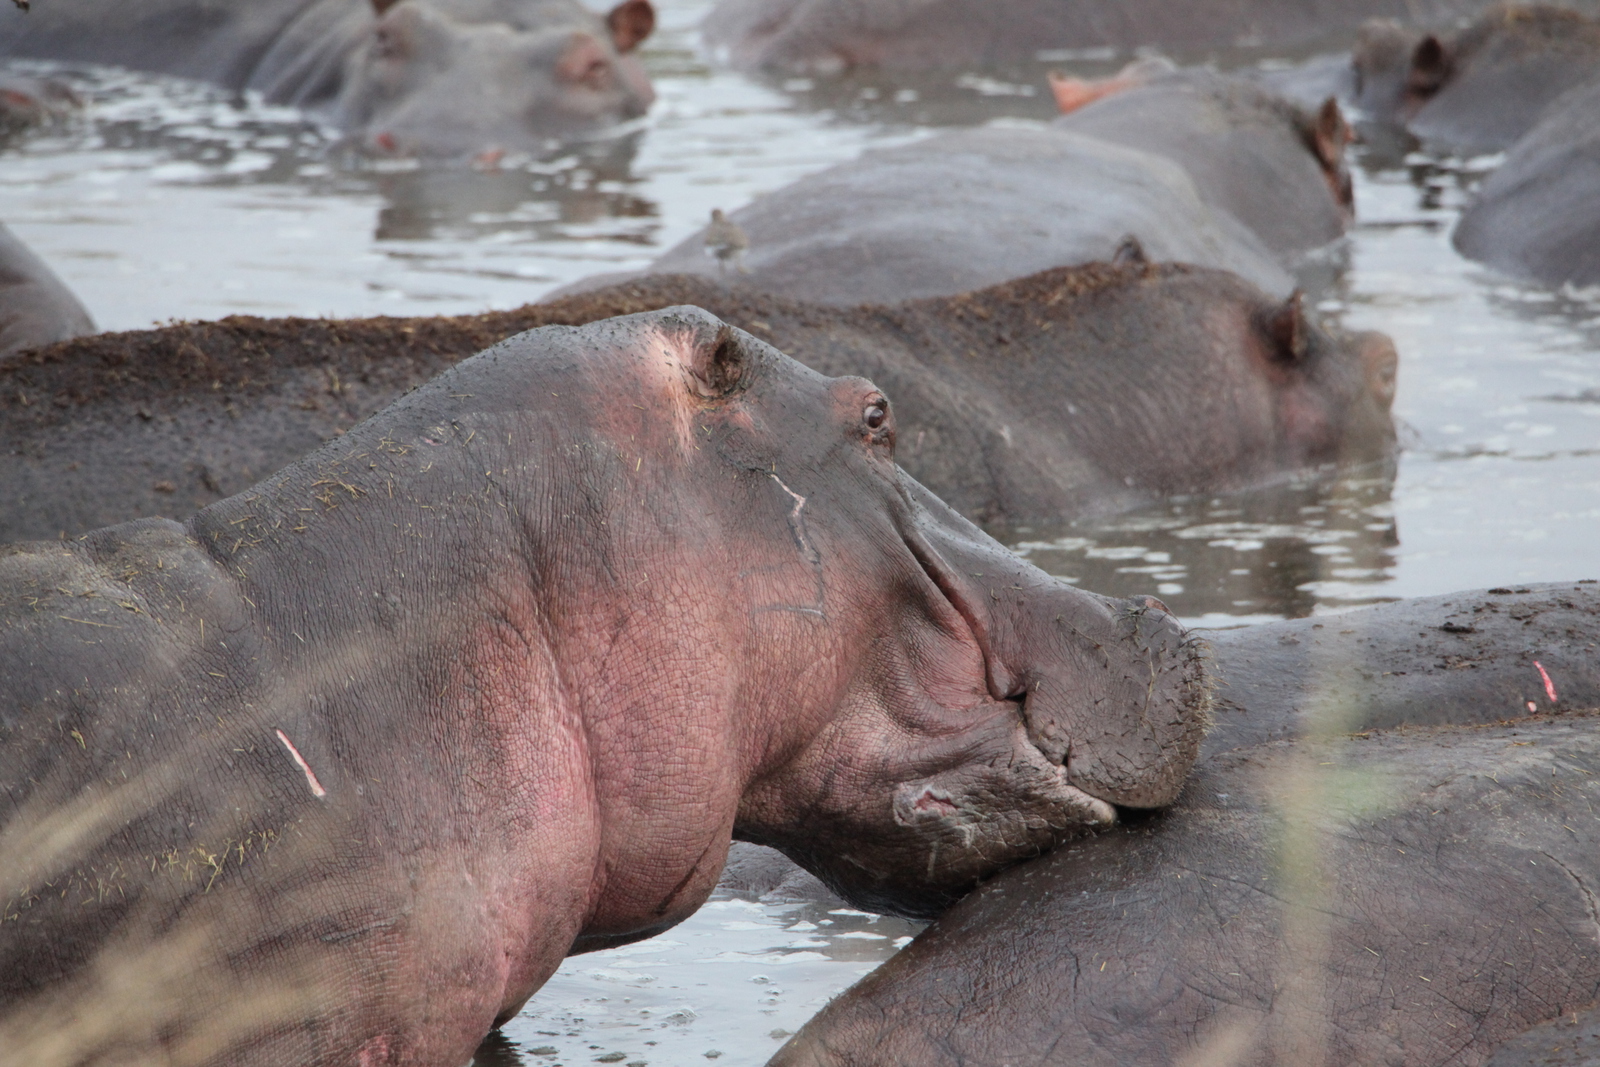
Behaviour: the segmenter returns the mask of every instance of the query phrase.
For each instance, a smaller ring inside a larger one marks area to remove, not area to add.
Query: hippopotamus
[[[1509,150],[1503,163],[1487,177],[1463,213],[1451,239],[1460,253],[1509,274],[1553,285],[1600,286],[1600,83],[1600,78],[1565,95],[1549,108],[1542,120]]]
[[[1593,583],[1479,591],[1207,635],[1220,685],[1205,753],[1178,803],[1166,813],[1073,844],[987,882],[861,983],[834,1000],[774,1057],[773,1067],[896,1064],[1290,1064],[1591,1063],[1549,1052],[1600,994],[1593,885],[1600,876],[1600,712],[1600,598]]]
[[[1099,86],[1052,78],[1063,113],[1056,126],[1165,157],[1181,165],[1207,205],[1240,221],[1282,262],[1292,265],[1297,257],[1340,238],[1354,216],[1352,184],[1344,153],[1353,136],[1336,99],[1330,96],[1309,112],[1257,83],[1207,70],[1159,72],[1145,59]],[[1080,104],[1070,89],[1091,97]]]
[[[184,521],[141,519],[63,542],[17,543],[0,554],[0,777],[6,796],[0,839],[0,1047],[27,1062],[459,1064],[572,953],[628,943],[673,926],[708,897],[732,837],[778,847],[858,906],[929,916],[1002,867],[1176,796],[1199,747],[1208,684],[1193,642],[1153,597],[1114,602],[1048,577],[986,537],[897,467],[894,405],[866,379],[824,377],[698,308],[685,307],[521,334],[459,364],[304,459]]]
[[[1378,23],[1364,28],[1361,41],[1352,56],[1359,104],[1376,119],[1402,123],[1412,134],[1430,146],[1468,155],[1503,151],[1529,132],[1550,104],[1565,93],[1595,78],[1600,69],[1600,17],[1555,6],[1497,4],[1464,29],[1448,34],[1410,33],[1395,23]]]
[[[960,293],[1054,267],[1111,260],[1131,237],[1150,260],[1182,262],[1232,271],[1272,294],[1287,297],[1296,282],[1270,248],[1240,220],[1211,206],[1181,166],[1162,156],[1068,129],[997,126],[946,132],[901,146],[872,151],[779,189],[728,215],[749,237],[743,272],[728,282],[799,299],[842,305],[889,302]],[[658,257],[646,271],[660,273],[717,273],[698,232]]]
[[[88,312],[64,282],[25,244],[8,228],[0,223],[0,361],[19,351],[94,333],[96,328]]]
[[[1352,34],[1364,19],[1401,18],[1423,25],[1447,25],[1483,10],[1489,0],[1347,0],[1338,4],[1307,4],[1298,0],[1187,0],[1179,5],[1163,0],[1089,0],[1068,4],[1053,0],[942,0],[911,4],[896,0],[722,0],[705,19],[706,40],[742,68],[828,74],[860,66],[906,69],[980,67],[1031,62],[1042,52],[1065,49],[1158,47],[1173,51],[1197,52],[1221,47],[1294,46],[1335,42]]]
[[[656,276],[522,310],[448,319],[324,321],[235,319],[98,337],[43,351],[0,372],[0,523],[0,538],[70,537],[96,526],[148,514],[182,518],[303,455],[473,350],[533,325],[585,322],[679,304],[701,305],[826,373],[870,376],[895,398],[901,465],[968,517],[989,523],[1105,512],[1177,493],[1209,492],[1271,481],[1310,466],[1383,460],[1394,448],[1395,348],[1385,336],[1326,331],[1298,301],[1271,298],[1223,271],[1133,262],[1060,269],[972,294],[880,307],[841,309],[726,288],[701,276]]]
[[[0,142],[32,128],[58,124],[80,112],[83,105],[81,97],[65,82],[59,79],[21,71],[0,70]]]
[[[374,154],[450,158],[544,152],[552,145],[644,114],[654,94],[633,50],[653,30],[654,13],[649,0],[624,0],[602,19],[577,0],[266,0],[222,5],[196,0],[50,0],[25,11],[0,8],[0,56],[27,56],[113,64],[216,83],[228,89],[258,91],[267,101],[300,107],[343,130],[352,145]]]

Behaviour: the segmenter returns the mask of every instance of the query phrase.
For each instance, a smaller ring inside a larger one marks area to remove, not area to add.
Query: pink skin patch
[[[321,785],[308,763],[281,729],[276,729],[275,733],[286,749],[295,763],[303,772],[313,796],[320,798],[326,796],[326,791]]]
[[[916,811],[952,815],[958,811],[956,804],[946,795],[941,795],[930,788],[924,790],[921,796],[914,802],[913,807]]]
[[[1534,665],[1542,678],[1546,694],[1552,705],[1558,701],[1557,692],[1552,680],[1546,670],[1539,661],[1534,661]]]
[[[1537,712],[1537,707],[1535,701],[1528,701],[1526,705],[1527,709],[1530,714]]]

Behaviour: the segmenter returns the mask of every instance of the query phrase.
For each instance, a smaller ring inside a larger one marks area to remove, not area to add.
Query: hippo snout
[[[1023,714],[1029,739],[1049,760],[1062,766],[1067,785],[1100,801],[1129,808],[1156,808],[1173,802],[1195,760],[1207,720],[1208,693],[1199,645],[1161,602],[1151,596],[1119,600],[1103,598],[1107,619],[1094,635],[1079,630],[1080,655],[1099,658],[1096,686],[1071,685],[1049,678],[1037,678],[1024,699]]]

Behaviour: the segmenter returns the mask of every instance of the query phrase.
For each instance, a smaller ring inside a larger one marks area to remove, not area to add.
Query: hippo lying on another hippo
[[[1402,123],[1417,137],[1432,146],[1464,154],[1487,153],[1506,149],[1532,129],[1552,102],[1570,90],[1600,76],[1600,18],[1554,6],[1502,4],[1489,9],[1470,26],[1451,35],[1424,34],[1402,28],[1397,22],[1366,25],[1353,55],[1358,103],[1376,119]]]
[[[68,542],[12,545],[0,559],[0,779],[6,794],[0,840],[0,1048],[27,1064],[463,1064],[488,1029],[511,1016],[568,954],[639,940],[688,916],[712,890],[732,836],[779,847],[861,906],[930,915],[995,870],[1176,795],[1199,745],[1206,689],[1195,647],[1155,600],[1109,601],[1050,578],[992,542],[897,468],[892,404],[867,380],[824,378],[696,308],[677,309],[522,335],[459,365],[299,463],[180,524],[142,519]]]
[[[1488,0],[1342,0],[1337,4],[1314,4],[1299,0],[1088,0],[933,0],[911,4],[900,0],[722,0],[706,19],[706,39],[740,67],[827,73],[858,66],[910,69],[983,66],[1031,61],[1043,50],[1154,46],[1175,50],[1317,42],[1349,35],[1365,18],[1403,18],[1424,24],[1445,24],[1482,10]]]
[[[271,102],[302,107],[344,129],[354,143],[375,153],[435,157],[468,157],[487,152],[543,152],[553,143],[643,115],[654,95],[633,50],[653,29],[654,13],[649,0],[624,0],[603,20],[575,0],[256,0],[226,5],[193,0],[43,0],[27,12],[0,4],[0,56],[21,56],[107,63],[210,81],[230,89],[259,91]]]
[[[1221,687],[1207,751],[1178,804],[1168,813],[1100,835],[1004,873],[957,905],[898,955],[823,1010],[772,1061],[774,1067],[1017,1064],[1137,1067],[1176,1064],[1301,1067],[1307,1064],[1592,1064],[1561,1027],[1600,998],[1594,886],[1600,879],[1600,718],[1585,709],[1600,706],[1600,586],[1566,585],[1454,595],[1211,635]]]
[[[1460,253],[1515,276],[1533,279],[1554,286],[1569,284],[1586,287],[1600,285],[1600,73],[1597,80],[1560,98],[1531,132],[1511,148],[1503,164],[1485,180],[1462,215],[1452,239]]]
[[[87,311],[67,286],[49,267],[5,226],[0,225],[0,360],[16,352],[93,333],[95,326]]]
[[[67,536],[139,515],[182,517],[298,457],[467,353],[530,325],[583,322],[682,303],[699,305],[770,340],[825,374],[867,374],[895,397],[902,464],[962,512],[983,522],[1068,517],[1132,505],[1175,493],[1209,492],[1267,482],[1308,466],[1381,460],[1393,449],[1394,348],[1383,335],[1329,333],[1313,323],[1298,300],[1275,301],[1223,271],[1133,263],[1057,270],[981,292],[880,308],[832,308],[722,287],[698,276],[658,276],[513,312],[448,319],[325,321],[240,319],[105,336],[35,354],[0,374],[0,538]]]

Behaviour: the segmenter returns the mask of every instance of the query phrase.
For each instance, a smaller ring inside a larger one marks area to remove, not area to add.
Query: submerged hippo
[[[1359,104],[1377,119],[1402,122],[1416,137],[1433,146],[1467,154],[1501,151],[1525,135],[1557,97],[1600,75],[1600,17],[1554,6],[1503,4],[1492,7],[1468,27],[1451,34],[1414,34],[1391,22],[1366,27],[1353,57]]]
[[[940,0],[910,4],[900,0],[722,0],[706,19],[706,39],[740,67],[825,73],[861,66],[907,69],[979,66],[1033,61],[1041,50],[1155,46],[1178,51],[1234,46],[1289,45],[1337,39],[1354,31],[1363,19],[1378,17],[1405,18],[1425,24],[1445,24],[1482,10],[1488,0],[1345,0],[1338,4],[1309,4],[1301,0],[1088,0],[1069,4],[1054,0]]]
[[[1054,267],[1111,260],[1131,236],[1152,260],[1184,262],[1232,271],[1275,295],[1288,296],[1295,282],[1271,250],[1242,221],[1209,205],[1188,174],[1169,158],[1066,129],[990,127],[943,133],[908,145],[873,151],[771,192],[728,216],[748,234],[747,271],[733,280],[740,285],[801,299],[841,305],[888,302],[960,293]],[[696,233],[659,257],[647,270],[658,273],[716,273],[716,264],[705,255],[704,236]]]
[[[213,82],[230,89],[260,91],[269,102],[299,106],[345,130],[352,142],[374,153],[456,158],[482,153],[542,151],[552,142],[588,133],[644,113],[654,94],[633,50],[652,30],[655,16],[649,0],[625,0],[602,19],[577,0],[266,0],[222,5],[196,0],[44,0],[26,11],[0,5],[0,56],[39,57],[114,64]]]
[[[88,312],[62,280],[33,252],[6,227],[0,224],[0,360],[19,351],[94,333],[95,326]]]
[[[1459,252],[1509,274],[1555,286],[1570,284],[1583,287],[1600,285],[1600,72],[1595,81],[1560,98],[1528,135],[1511,147],[1504,162],[1484,182],[1463,213],[1452,238]]]
[[[1207,70],[1147,74],[1147,61],[1111,80],[1112,84],[1079,107],[1066,100],[1056,126],[1169,158],[1183,167],[1206,203],[1240,221],[1281,261],[1292,265],[1297,257],[1340,238],[1353,218],[1354,201],[1344,152],[1353,135],[1336,100],[1330,96],[1310,112],[1259,84]],[[1054,82],[1060,100],[1062,80]]]
[[[1175,796],[1198,748],[1206,686],[1195,647],[1155,600],[1113,601],[1071,588],[1009,554],[898,469],[893,406],[870,381],[824,378],[697,308],[676,309],[521,335],[465,362],[271,479],[179,523],[141,519],[65,543],[22,543],[0,556],[0,769],[6,799],[0,838],[0,1044],[17,1063],[463,1064],[489,1028],[511,1016],[568,954],[646,938],[691,914],[713,888],[732,836],[779,847],[858,905],[928,916],[1001,867]]]
[[[1582,709],[1600,706],[1600,597],[1594,584],[1449,595],[1326,618],[1256,627],[1211,636],[1221,686],[1207,755],[1172,811],[1081,842],[999,876],[952,909],[902,952],[822,1011],[772,1061],[775,1067],[978,1064],[1148,1065],[1461,1064],[1504,1064],[1577,1064],[1568,1025],[1600,997],[1593,886],[1600,877],[1600,715]]]
[[[902,465],[965,514],[985,522],[1067,517],[1125,507],[1175,493],[1208,492],[1271,481],[1308,466],[1381,460],[1392,451],[1396,354],[1386,336],[1325,331],[1296,300],[1276,301],[1223,271],[1129,263],[1057,270],[972,294],[873,308],[834,308],[726,288],[698,276],[657,276],[523,310],[449,319],[325,321],[240,319],[107,335],[41,352],[0,372],[0,538],[72,536],[99,525],[143,515],[185,516],[304,454],[469,352],[531,325],[586,322],[681,303],[697,304],[771,341],[823,373],[873,376],[895,398]]]

